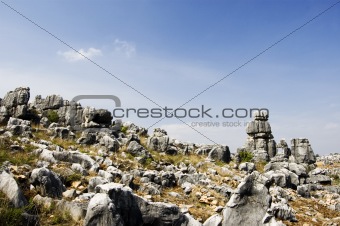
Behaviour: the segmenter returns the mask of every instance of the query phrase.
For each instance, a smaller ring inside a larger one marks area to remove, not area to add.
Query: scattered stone
[[[28,204],[28,203],[21,190],[14,178],[8,173],[4,170],[3,170],[0,175],[0,191],[4,193],[8,198],[13,205],[17,208],[22,207]]]
[[[39,191],[42,196],[46,196],[54,198],[62,198],[62,194],[66,189],[65,187],[57,175],[52,171],[46,168],[38,168],[33,170],[30,179],[30,183]]]

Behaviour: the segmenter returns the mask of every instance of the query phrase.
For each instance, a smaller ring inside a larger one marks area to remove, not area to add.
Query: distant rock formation
[[[0,123],[2,124],[6,124],[10,117],[19,118],[24,119],[26,116],[28,112],[28,106],[27,106],[30,96],[30,88],[26,87],[20,87],[18,88],[17,88],[13,91],[8,92],[1,101],[0,110]]]
[[[30,88],[26,87],[20,87],[12,91],[8,92],[0,102],[0,124],[7,124],[10,117],[28,120],[38,123],[47,128],[51,122],[49,120],[49,114],[53,113],[58,116],[54,118],[59,126],[65,126],[63,127],[71,126],[73,130],[79,130],[82,128],[107,128],[111,126],[113,118],[110,111],[102,109],[98,109],[87,107],[83,108],[79,103],[70,103],[70,101],[64,99],[59,95],[50,95],[43,99],[41,95],[37,95],[32,103],[28,103],[30,96]]]
[[[287,161],[297,163],[302,163],[311,164],[316,162],[316,158],[310,144],[308,139],[304,138],[295,138],[291,140],[291,148],[289,148],[285,140],[283,139],[278,143],[275,142],[274,137],[272,133],[271,127],[268,121],[269,115],[267,111],[261,111],[254,113],[254,120],[248,123],[246,130],[248,137],[243,147],[238,149],[236,156],[238,160],[240,152],[251,152],[253,156],[253,161],[258,162],[268,161],[277,162]]]

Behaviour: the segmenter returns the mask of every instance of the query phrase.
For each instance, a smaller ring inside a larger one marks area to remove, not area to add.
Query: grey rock
[[[105,109],[100,109],[96,110],[94,115],[93,122],[94,122],[102,126],[108,127],[109,126],[112,124],[112,118],[111,112]]]
[[[57,175],[52,171],[46,168],[37,168],[32,171],[30,179],[30,183],[41,193],[41,195],[50,197],[55,198],[62,198],[62,194],[66,189],[65,187]]]
[[[1,103],[1,105],[8,107],[15,107],[19,105],[27,105],[28,102],[30,97],[30,88],[26,87],[20,87],[18,88],[17,88],[13,91],[8,92],[2,100]]]
[[[222,226],[222,217],[218,214],[214,214],[216,215],[213,215],[206,220],[203,224],[203,226]]]
[[[57,95],[50,95],[43,99],[41,100],[41,104],[40,106],[38,105],[42,110],[53,109],[57,109],[63,106],[63,98],[61,96]]]
[[[151,156],[149,152],[141,145],[135,141],[131,141],[128,146],[127,149],[127,153],[128,151],[131,155],[136,156],[140,156],[150,158]]]
[[[89,192],[94,192],[97,185],[99,185],[109,183],[109,181],[101,177],[97,176],[95,177],[93,177],[89,180],[88,189]]]
[[[227,163],[229,163],[231,160],[229,148],[228,146],[215,146],[217,147],[213,147],[209,153],[208,156],[209,159],[221,161]]]
[[[131,174],[123,174],[120,182],[121,183],[125,185],[130,187],[131,188],[134,186],[133,181],[134,180],[134,176]]]
[[[109,166],[106,170],[108,172],[112,174],[114,178],[121,178],[123,174],[122,171],[117,168],[113,166]]]
[[[53,137],[53,138],[68,139],[73,139],[75,138],[75,134],[68,129],[69,128],[63,127],[54,127],[53,129],[49,129],[50,132]]]
[[[304,138],[297,138],[291,140],[291,153],[297,163],[304,163],[311,164],[316,162],[316,158],[310,144],[308,139]]]
[[[284,220],[288,220],[292,222],[296,222],[297,220],[295,216],[295,212],[291,207],[287,205],[287,201],[285,199],[283,202],[273,203],[268,211],[270,213],[274,215],[277,219]]]
[[[123,127],[127,128],[127,129],[126,133],[129,134],[137,134],[141,136],[146,136],[148,131],[148,130],[142,127],[140,127],[131,122],[124,122],[123,125]],[[166,132],[164,130],[158,129],[156,130],[162,131],[161,133],[166,135]]]
[[[160,176],[161,178],[161,182],[162,186],[167,187],[172,187],[176,186],[176,179],[174,173],[168,172],[163,172],[163,174],[162,172]]]
[[[94,133],[92,133],[87,130],[85,131],[83,131],[81,136],[77,141],[78,144],[82,144],[91,145],[96,143],[97,142],[96,138],[96,134]]]
[[[99,143],[103,146],[109,151],[114,152],[118,151],[119,147],[120,147],[119,143],[116,139],[111,137],[107,135],[103,136],[99,141]]]
[[[302,164],[290,163],[289,162],[288,168],[289,170],[299,176],[307,176],[306,169]]]
[[[86,217],[86,213],[88,205],[88,202],[80,202],[61,200],[57,200],[56,203],[56,209],[61,212],[64,213],[70,214],[71,218],[76,222],[82,220]]]
[[[297,194],[298,194],[305,198],[309,198],[311,197],[310,193],[310,189],[309,185],[301,185],[297,187]]]
[[[31,129],[31,125],[30,121],[20,119],[16,118],[10,117],[6,128],[14,135],[24,136],[28,137],[32,137]]]
[[[48,128],[50,124],[50,122],[48,118],[46,117],[42,117],[40,120],[40,125],[44,127],[44,128]]]
[[[79,173],[85,176],[89,175],[88,174],[88,172],[80,165],[82,164],[77,163],[73,163],[71,167],[71,168],[74,172]]]
[[[316,183],[324,185],[331,185],[331,179],[330,177],[326,175],[319,174],[317,175],[311,175],[307,180],[308,183]]]
[[[114,176],[110,173],[103,170],[99,170],[98,175],[98,176],[102,177],[108,181],[109,182],[113,182],[114,180]]]
[[[145,183],[141,185],[140,186],[138,190],[149,195],[160,195],[161,193],[161,186],[155,183],[151,182],[146,182],[148,183]]]
[[[200,181],[208,179],[206,178],[208,177],[204,174],[200,173],[195,173],[193,174],[182,174],[178,175],[177,183],[181,186],[183,183],[187,182],[193,184],[198,184]]]
[[[147,202],[142,199],[136,196],[134,196],[131,189],[121,184],[113,183],[108,183],[110,184],[99,185],[95,188],[97,193],[102,193],[107,194],[109,198],[116,207],[116,215],[115,219],[120,219],[124,226],[132,226],[136,225],[136,226],[146,224],[145,220],[142,217],[141,208],[140,204]],[[151,215],[151,212],[147,213],[146,211],[145,215]],[[103,196],[107,201],[107,196]],[[89,205],[90,207],[91,201]],[[139,201],[138,203],[137,198]],[[92,197],[91,202],[93,198]]]
[[[190,214],[186,213],[185,215],[184,213],[185,221],[184,225],[182,223],[182,226],[185,226],[183,225],[188,226],[202,226],[202,224],[191,216]]]
[[[28,203],[21,190],[14,178],[8,173],[4,170],[3,170],[0,175],[0,191],[4,193],[8,198],[13,205],[17,208],[22,207],[28,204]]]
[[[10,117],[19,118],[24,118],[26,117],[28,112],[28,108],[27,104],[29,100],[30,96],[30,89],[27,87],[21,87],[17,88],[13,91],[8,92],[5,96],[1,101],[0,112],[0,123],[5,123]]]
[[[241,163],[238,168],[240,169],[238,170],[249,172],[247,173],[252,173],[255,169],[255,164],[253,163],[247,162],[243,162],[245,163]]]
[[[154,132],[154,134],[148,138],[147,144],[147,148],[156,151],[161,152],[165,152],[168,148],[169,142],[169,138],[164,130],[159,129],[155,129]]]
[[[84,221],[84,225],[87,226],[104,226],[108,225],[123,226],[125,225],[121,217],[118,213],[117,208],[113,201],[110,198],[108,194],[101,194],[99,193],[94,196],[91,200],[88,206],[86,216]]]
[[[79,163],[84,169],[96,171],[99,166],[91,157],[85,154],[78,151],[60,151],[62,152],[57,151],[53,151],[52,153],[54,158],[57,160],[66,162],[75,163]]]
[[[189,223],[193,224],[193,223],[192,219],[191,221],[186,217],[182,214],[180,210],[176,205],[158,202],[147,202],[140,198],[137,201],[138,205],[143,217],[143,221],[144,225],[163,226],[179,226],[184,225]]]
[[[271,204],[271,197],[268,191],[267,187],[257,181],[257,179],[259,176],[258,172],[254,172],[246,177],[243,181],[238,187],[236,192],[232,196],[223,212],[223,221],[222,225],[263,225],[262,220]]]

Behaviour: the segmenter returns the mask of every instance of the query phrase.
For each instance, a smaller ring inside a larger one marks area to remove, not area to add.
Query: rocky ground
[[[29,88],[19,88],[6,94],[0,103],[0,120],[3,125],[0,129],[0,225],[153,225],[207,226],[246,225],[340,225],[340,154],[316,157],[307,138],[292,139],[290,148],[285,141],[275,142],[268,120],[268,116],[264,111],[257,114],[247,128],[248,140],[234,155],[227,146],[215,145],[201,145],[183,142],[173,139],[163,129],[155,129],[151,135],[146,129],[129,122],[113,121],[109,111],[90,108],[83,108],[78,104],[68,102],[56,95],[49,96],[44,99],[38,96],[33,103],[29,103]]]

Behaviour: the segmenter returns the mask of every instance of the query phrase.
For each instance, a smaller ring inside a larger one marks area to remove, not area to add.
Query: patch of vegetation
[[[337,174],[334,174],[332,175],[329,176],[332,178],[332,185],[340,185],[340,176]]]
[[[73,173],[75,174],[72,174],[68,176],[67,176],[65,180],[66,184],[70,184],[75,181],[80,181],[82,179],[82,175],[78,173]]]
[[[53,123],[58,123],[59,121],[59,117],[56,111],[52,110],[48,110],[47,115],[48,120],[52,123],[55,122]]]
[[[23,219],[22,214],[24,210],[22,209],[24,208],[15,208],[12,206],[10,202],[5,195],[1,192],[0,193],[0,225],[12,226],[23,225]]]
[[[35,206],[33,202],[30,202],[27,206],[19,208],[15,208],[9,200],[4,193],[0,192],[0,225],[12,226],[25,225],[24,219],[21,215],[25,212],[32,214],[36,214],[37,212],[36,206]]]
[[[25,164],[32,165],[36,162],[36,158],[32,153],[22,152],[16,152],[14,153],[7,149],[0,149],[0,164],[1,164],[6,161],[8,161],[15,165],[21,165]]]
[[[126,126],[122,126],[121,131],[122,133],[126,134],[128,129],[128,127]]]
[[[241,162],[250,162],[252,160],[253,156],[253,154],[249,151],[242,151],[238,153],[240,154],[239,155]]]
[[[260,161],[262,162],[256,162],[255,164],[256,170],[260,172],[260,173],[264,173],[264,166],[268,163],[264,161]]]
[[[51,217],[51,221],[50,223],[51,225],[55,225],[66,224],[72,221],[72,219],[71,215],[67,212],[62,212],[58,211]]]

